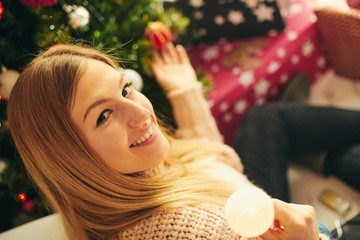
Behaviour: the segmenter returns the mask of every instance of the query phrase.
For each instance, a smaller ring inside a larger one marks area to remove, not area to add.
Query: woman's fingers
[[[275,219],[277,219],[282,227],[270,229],[261,236],[265,240],[273,240],[278,239],[285,240],[292,240],[299,239],[314,240],[319,238],[319,234],[316,219],[316,215],[313,207],[307,205],[293,204],[286,203],[277,199],[273,199],[273,203],[275,214]]]
[[[191,83],[197,82],[197,78],[196,73],[193,67],[190,62],[189,58],[185,50],[181,45],[175,47],[171,42],[161,49],[157,49],[153,51],[153,60],[150,66],[159,85],[166,91],[170,91],[187,85]]]
[[[172,43],[168,43],[166,46],[161,49],[161,53],[163,61],[167,64],[174,64],[179,63],[179,58],[175,49],[174,45]]]
[[[164,64],[164,62],[158,51],[158,50],[153,49],[152,51],[153,59],[153,63],[159,64],[161,64],[159,65]]]
[[[153,50],[153,54],[154,60],[155,61],[161,64],[179,64],[186,63],[186,64],[190,62],[189,58],[185,49],[182,45],[178,45],[175,47],[171,42],[159,50]]]
[[[176,50],[174,45],[170,42],[166,45],[165,51],[166,50],[168,52],[168,56],[169,55],[172,62],[173,63],[180,63],[180,59],[177,51]]]
[[[188,55],[185,49],[182,45],[177,45],[176,48],[176,50],[180,59],[180,62],[183,63],[187,64],[190,63],[190,60]]]

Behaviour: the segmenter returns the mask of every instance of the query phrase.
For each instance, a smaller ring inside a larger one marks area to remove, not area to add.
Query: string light
[[[25,194],[22,193],[18,195],[18,197],[21,201],[25,202],[26,201],[26,197]]]

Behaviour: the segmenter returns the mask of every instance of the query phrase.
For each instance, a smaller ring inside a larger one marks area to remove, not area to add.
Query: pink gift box
[[[295,73],[305,73],[313,83],[319,75],[328,69],[328,64],[320,45],[316,28],[316,17],[311,7],[306,1],[296,0],[291,3],[288,12],[288,21],[284,33],[273,33],[268,36],[230,41],[221,41],[217,44],[203,45],[188,48],[193,66],[197,69],[201,69],[213,78],[214,88],[208,93],[208,100],[212,113],[227,144],[232,145],[239,125],[245,113],[256,104],[274,101],[283,86]]]

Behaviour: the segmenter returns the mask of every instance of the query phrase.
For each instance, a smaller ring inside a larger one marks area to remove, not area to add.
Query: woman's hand
[[[169,91],[174,90],[193,83],[197,81],[197,77],[194,69],[191,64],[188,56],[183,46],[179,45],[175,47],[172,43],[168,43],[165,47],[159,50],[154,50],[153,53],[154,60],[151,65],[152,70],[158,83],[165,91]]]
[[[319,232],[318,230],[316,216],[314,208],[308,205],[290,204],[273,198],[273,204],[275,212],[275,219],[277,219],[282,227],[270,229],[261,236],[263,240],[319,240]]]

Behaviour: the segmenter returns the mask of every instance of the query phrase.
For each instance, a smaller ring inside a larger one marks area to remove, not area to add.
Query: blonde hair
[[[204,202],[223,203],[233,190],[225,183],[214,179],[205,172],[209,164],[206,155],[219,154],[216,149],[195,141],[185,141],[168,136],[171,146],[171,153],[164,163],[165,171],[160,171],[153,175],[130,174],[122,174],[111,169],[92,151],[71,119],[70,110],[73,101],[78,79],[84,71],[88,59],[96,59],[118,69],[118,65],[107,55],[94,49],[72,45],[65,45],[43,52],[29,64],[18,79],[11,93],[8,105],[8,120],[12,136],[28,172],[36,184],[49,201],[53,209],[61,215],[66,232],[69,239],[83,240],[90,239],[110,239],[117,238],[119,232],[125,229],[129,225],[151,214],[156,211]]]

